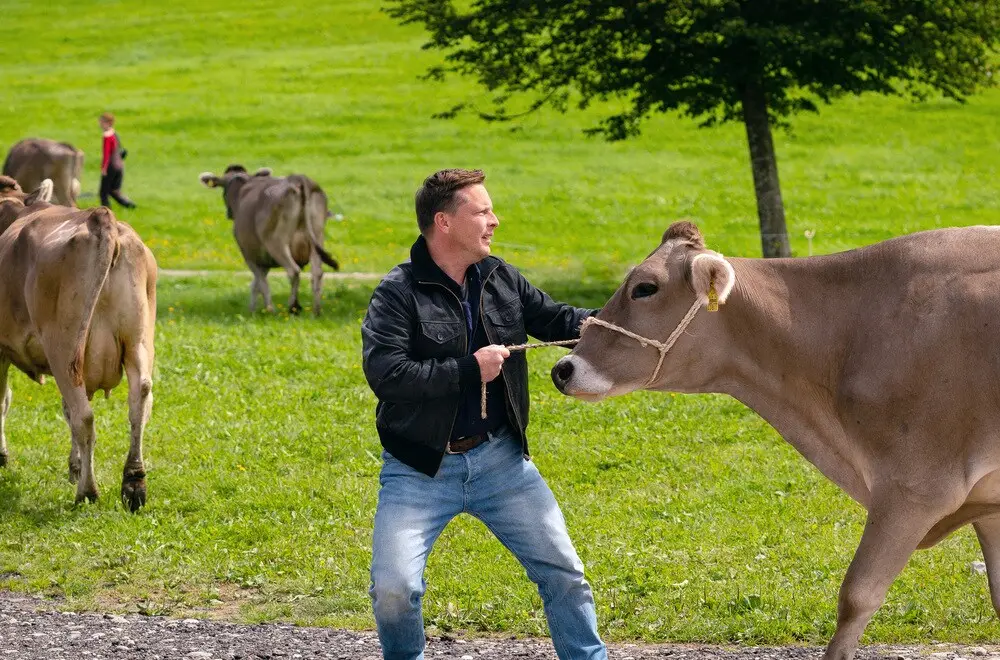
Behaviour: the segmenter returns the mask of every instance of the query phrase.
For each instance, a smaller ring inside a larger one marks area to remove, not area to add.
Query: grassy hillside
[[[415,232],[411,196],[425,175],[444,166],[482,167],[502,222],[494,249],[558,297],[583,305],[601,305],[627,269],[651,250],[670,221],[685,216],[699,222],[710,246],[728,255],[759,255],[754,200],[742,126],[703,130],[680,117],[656,117],[639,140],[610,145],[581,135],[599,113],[535,114],[513,126],[430,119],[457,101],[486,98],[466,80],[431,85],[417,78],[437,56],[422,51],[420,30],[396,26],[371,1],[202,3],[62,2],[48,5],[12,0],[4,3],[3,24],[31,37],[0,40],[0,147],[32,135],[71,141],[88,152],[83,190],[97,192],[99,157],[98,114],[111,110],[129,150],[124,188],[141,207],[118,215],[135,226],[165,268],[243,269],[218,192],[200,186],[197,174],[233,163],[307,173],[319,181],[347,219],[327,226],[327,246],[349,272],[382,272],[405,258]],[[379,464],[371,395],[360,372],[358,327],[372,284],[327,283],[325,317],[247,316],[248,279],[220,276],[160,279],[154,416],[147,435],[150,505],[135,517],[115,503],[127,436],[124,388],[97,403],[100,503],[76,508],[64,475],[69,442],[53,384],[38,387],[17,374],[7,431],[13,465],[0,472],[0,586],[66,597],[71,606],[373,627],[367,597],[367,566]],[[559,350],[531,354],[534,457],[560,500],[595,590],[602,631],[610,638],[762,642],[824,641],[834,628],[836,591],[863,527],[863,512],[746,409],[727,397],[640,394],[592,407],[557,395],[546,375]],[[776,141],[793,250],[806,255],[805,229],[815,230],[814,252],[832,252],[919,229],[1000,221],[1000,93],[994,91],[961,106],[941,100],[919,105],[871,97],[844,100],[818,115],[800,117]],[[544,634],[540,600],[514,561],[478,523],[460,519],[446,532],[430,561],[425,615],[436,628]],[[985,578],[968,570],[980,553],[968,529],[913,559],[870,628],[866,640],[997,639]],[[288,292],[281,276],[272,274],[276,302]]]

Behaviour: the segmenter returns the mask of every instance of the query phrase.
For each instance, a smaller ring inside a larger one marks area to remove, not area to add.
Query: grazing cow
[[[839,592],[837,629],[825,653],[827,660],[851,659],[862,631],[915,549],[932,546],[960,526],[973,523],[983,551],[994,608],[1000,613],[1000,299],[1000,227],[968,227],[921,232],[841,254],[799,259],[727,259],[708,249],[695,225],[685,222],[670,226],[657,249],[631,273],[595,319],[585,320],[582,340],[552,370],[552,379],[560,391],[590,402],[639,390],[727,393],[757,412],[806,458],[868,511],[867,525]]]
[[[44,194],[24,195],[12,179],[0,177],[0,391],[3,395],[0,413],[0,465],[7,463],[7,451],[3,425],[12,398],[6,379],[11,363],[39,383],[45,374],[53,375],[63,400],[63,412],[71,431],[70,480],[77,484],[76,502],[99,497],[93,466],[95,440],[94,417],[90,402],[95,391],[104,390],[106,396],[121,380],[123,369],[127,377],[131,442],[123,473],[121,500],[133,513],[146,501],[145,471],[142,456],[142,433],[151,413],[154,346],[156,264],[152,254],[129,225],[117,221],[109,209],[102,207],[81,210],[48,204]]]
[[[36,190],[45,179],[50,179],[54,185],[53,196],[56,203],[68,206],[75,206],[80,192],[80,179],[83,167],[84,153],[69,144],[46,139],[25,139],[11,147],[4,164],[2,174],[16,179],[23,190]]]
[[[270,168],[261,168],[252,177],[241,165],[230,165],[221,178],[207,171],[200,175],[200,181],[207,187],[222,187],[228,217],[233,220],[233,232],[244,259],[254,276],[251,286],[250,313],[255,311],[257,294],[262,295],[266,310],[274,311],[266,275],[271,268],[279,266],[285,269],[290,281],[291,291],[288,306],[290,313],[297,314],[302,310],[298,300],[299,277],[305,264],[310,264],[312,277],[313,313],[319,316],[322,281],[322,262],[337,270],[340,264],[323,248],[324,225],[330,214],[325,193],[314,181],[303,175],[291,175],[287,177],[272,177]]]

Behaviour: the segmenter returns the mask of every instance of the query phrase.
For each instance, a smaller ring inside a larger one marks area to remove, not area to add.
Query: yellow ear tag
[[[707,311],[711,312],[715,312],[719,310],[719,301],[713,278],[710,283],[708,294],[708,300]]]

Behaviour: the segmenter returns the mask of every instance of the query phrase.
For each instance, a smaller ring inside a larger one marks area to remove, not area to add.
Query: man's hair
[[[441,170],[427,177],[415,195],[415,202],[418,226],[421,233],[426,234],[429,229],[433,227],[435,214],[440,211],[451,212],[456,204],[456,193],[467,187],[483,183],[486,174],[481,170],[456,169]]]
[[[113,114],[109,112],[104,112],[100,117],[101,120],[113,126],[115,122],[115,118]]]

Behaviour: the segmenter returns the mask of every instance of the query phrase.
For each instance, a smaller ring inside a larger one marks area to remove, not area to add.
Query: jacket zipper
[[[522,438],[522,455],[530,461],[530,456],[526,449],[523,431],[524,427],[519,417],[508,382],[501,376],[510,406],[510,410],[514,413],[515,421],[518,425],[518,431]],[[483,296],[480,294],[479,315],[479,322],[483,324],[484,331],[490,343],[496,343],[490,335],[489,325],[484,322],[483,309]],[[429,284],[443,288],[457,301],[461,310],[461,301],[450,288],[438,282],[418,280],[419,284]],[[464,344],[462,353],[467,353],[469,340],[468,333],[463,327]],[[451,437],[458,414],[458,408],[456,408],[448,434],[448,440]],[[499,265],[487,274],[482,283],[483,291],[491,276],[498,270]]]
[[[518,431],[522,438],[522,456],[530,461],[530,456],[526,449],[526,443],[523,431],[524,427],[519,418],[518,414],[509,385],[509,384],[501,372],[501,376],[507,394],[507,398],[510,403],[510,409],[513,414],[518,427]],[[483,324],[484,331],[488,340],[495,345],[496,341],[490,335],[490,325],[485,323],[485,319],[483,315],[483,296],[480,296],[479,315],[479,322]],[[483,281],[483,289],[484,289],[490,277],[498,270],[499,266],[497,266],[487,274]]]

